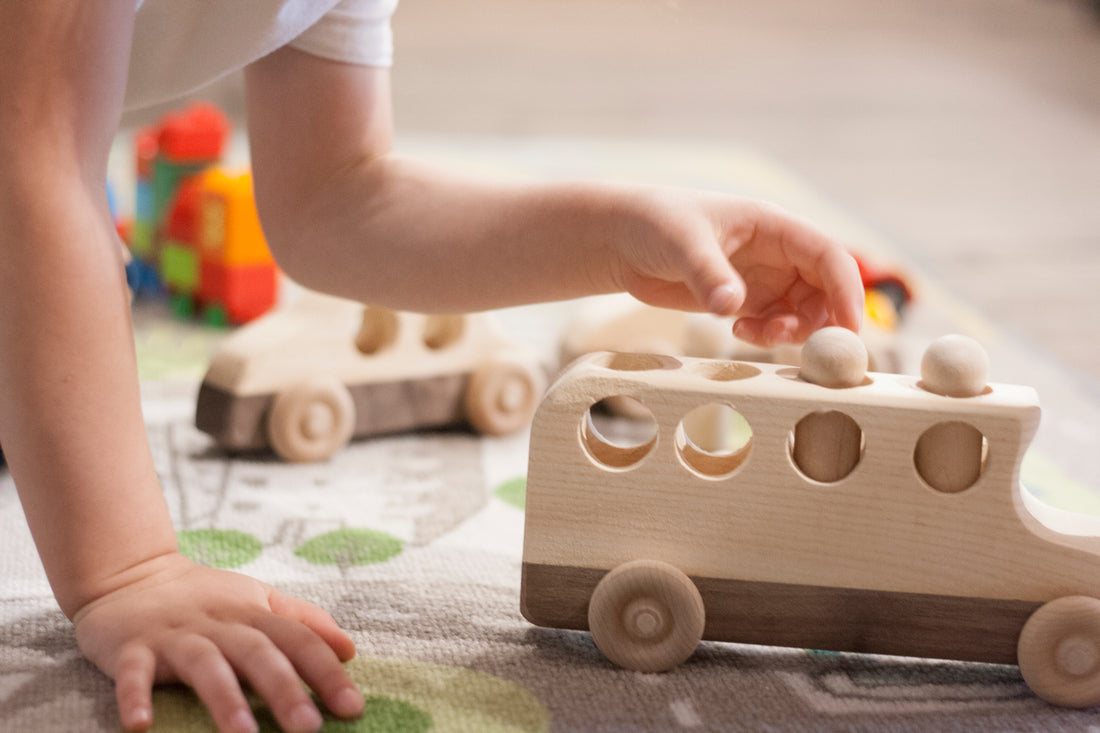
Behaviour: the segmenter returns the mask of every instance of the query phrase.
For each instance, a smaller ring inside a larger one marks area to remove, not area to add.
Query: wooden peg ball
[[[829,388],[844,388],[857,386],[864,381],[868,365],[868,352],[862,340],[856,333],[841,327],[827,327],[817,331],[811,335],[802,348],[801,363],[799,375],[803,380]]]
[[[938,339],[927,348],[923,356],[921,366],[921,386],[929,392],[952,397],[969,397],[979,395],[986,389],[989,367],[989,358],[984,348],[975,340],[961,335],[947,335]]]

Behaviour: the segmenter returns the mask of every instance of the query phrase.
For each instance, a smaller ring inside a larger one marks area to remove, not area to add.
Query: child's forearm
[[[76,178],[61,178],[51,187],[8,188],[0,201],[0,354],[0,438],[36,543],[59,604],[70,617],[86,602],[127,581],[126,574],[146,561],[175,549],[174,533],[151,460],[142,419],[126,287],[119,248],[106,213],[103,189],[90,191]]]
[[[293,236],[282,242],[279,232],[272,234],[277,257],[290,274],[307,286],[357,299],[418,311],[461,311],[567,298],[622,289],[605,265],[607,243],[630,236],[627,230],[637,216],[611,187],[588,183],[515,186],[464,179],[390,154],[346,172],[297,213]]]
[[[826,323],[857,329],[863,304],[858,269],[844,248],[796,217],[769,206],[721,194],[598,183],[500,184],[453,175],[398,157],[391,151],[392,122],[387,71],[324,60],[290,48],[278,51],[248,67],[246,78],[249,131],[256,197],[266,234],[277,260],[292,277],[311,287],[358,300],[420,311],[466,311],[624,290],[653,305],[736,315],[738,336],[762,344],[801,340]],[[287,105],[286,99],[309,101]]]

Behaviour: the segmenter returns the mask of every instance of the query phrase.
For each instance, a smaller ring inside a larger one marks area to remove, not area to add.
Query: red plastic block
[[[179,112],[170,113],[163,118],[158,139],[159,154],[172,162],[179,163],[215,160],[222,155],[230,130],[230,124],[226,115],[215,105],[205,102],[195,102]]]
[[[272,264],[228,267],[204,260],[201,264],[201,282],[199,292],[200,299],[205,305],[216,304],[223,305],[230,323],[239,324],[250,321],[264,314],[274,306],[277,296],[278,268]]]

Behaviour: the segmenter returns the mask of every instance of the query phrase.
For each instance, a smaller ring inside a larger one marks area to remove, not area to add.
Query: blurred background
[[[998,327],[1052,355],[1089,386],[1100,386],[1100,20],[1100,3],[1090,0],[602,0],[403,0],[394,19],[396,50],[393,85],[398,136],[419,134],[525,138],[549,136],[682,142],[754,150],[805,181],[831,202],[889,238],[918,276],[930,278]],[[241,77],[233,76],[201,94],[239,113]]]

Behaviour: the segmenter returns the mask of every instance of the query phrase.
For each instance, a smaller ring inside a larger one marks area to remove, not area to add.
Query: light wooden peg
[[[814,412],[801,419],[794,429],[793,457],[796,464],[809,478],[826,483],[836,482],[850,474],[859,461],[862,449],[862,432],[856,422],[848,415],[836,410]],[[854,332],[838,327],[830,327],[819,331],[812,335],[803,348],[799,377],[804,380],[831,389],[851,388],[864,383],[868,361],[868,353],[862,340]]]
[[[984,457],[984,437],[978,429],[966,422],[958,421],[946,421],[933,426],[924,433],[916,445],[914,461],[920,476],[936,490],[953,493],[965,490],[974,485],[981,476]],[[921,365],[921,387],[930,392],[952,398],[968,398],[977,396],[986,391],[989,359],[983,347],[973,339],[959,335],[948,335],[934,341],[924,353]]]

